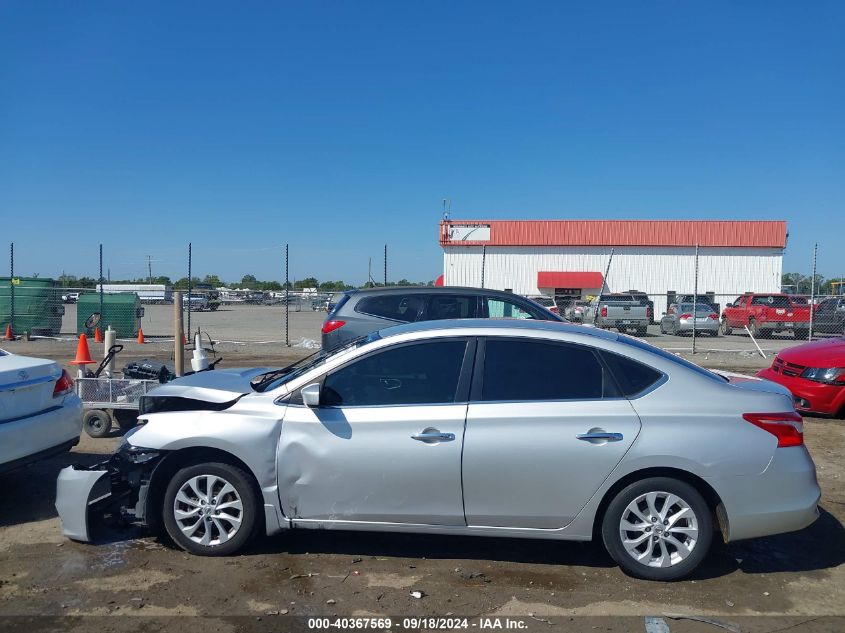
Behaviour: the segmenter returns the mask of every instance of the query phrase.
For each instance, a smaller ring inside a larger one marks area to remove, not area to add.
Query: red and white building
[[[440,283],[450,286],[478,286],[511,291],[523,295],[547,295],[560,301],[570,297],[584,298],[604,292],[635,290],[647,292],[655,303],[655,314],[665,311],[667,293],[693,293],[698,245],[698,292],[737,296],[745,292],[780,292],[783,257],[787,239],[786,223],[782,221],[703,221],[549,220],[489,221],[445,220],[440,223],[440,243],[444,251],[444,273]]]

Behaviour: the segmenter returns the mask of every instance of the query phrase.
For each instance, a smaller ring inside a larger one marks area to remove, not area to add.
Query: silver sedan
[[[201,372],[158,388],[142,401],[141,421],[107,463],[92,467],[68,467],[59,475],[57,505],[66,536],[90,541],[97,513],[120,511],[134,522],[162,526],[177,545],[197,555],[226,555],[241,549],[257,532],[278,533],[293,528],[409,532],[587,541],[598,537],[622,569],[633,576],[669,581],[689,574],[704,560],[714,537],[732,541],[803,529],[817,518],[820,493],[813,462],[803,443],[803,427],[788,391],[775,383],[749,377],[717,375],[632,337],[563,323],[509,320],[465,320],[416,323],[387,329],[284,368]]]
[[[702,304],[682,303],[680,304],[672,304],[660,320],[660,331],[664,334],[668,333],[676,335],[693,333],[693,326],[696,332],[709,334],[717,337],[719,333],[719,316],[710,305]]]

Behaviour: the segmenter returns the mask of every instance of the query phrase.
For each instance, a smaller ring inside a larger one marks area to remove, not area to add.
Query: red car
[[[794,396],[796,409],[802,412],[812,412],[840,416],[845,416],[845,337],[825,339],[785,349],[776,356],[771,367],[758,372],[757,376],[776,382],[788,388]]]

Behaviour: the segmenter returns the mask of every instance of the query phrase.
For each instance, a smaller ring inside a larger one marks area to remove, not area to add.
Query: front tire
[[[255,534],[260,524],[258,520],[260,506],[252,477],[241,469],[230,464],[213,462],[189,466],[176,472],[167,487],[164,497],[162,512],[165,529],[173,541],[181,548],[193,554],[205,556],[223,556],[232,554],[247,544]]]
[[[721,332],[722,334],[727,336],[732,334],[732,329],[728,324],[727,320],[724,316],[721,321]]]
[[[608,552],[624,572],[635,577],[651,580],[671,581],[687,576],[699,566],[708,553],[713,538],[713,525],[711,512],[701,494],[692,486],[679,480],[665,477],[655,477],[634,482],[618,493],[607,508],[602,525],[602,537]]]

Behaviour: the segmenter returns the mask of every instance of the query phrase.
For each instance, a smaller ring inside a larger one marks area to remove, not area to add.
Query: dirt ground
[[[96,464],[114,449],[118,436],[97,440],[84,436],[73,452],[0,477],[0,629],[20,631],[161,630],[237,631],[242,630],[313,630],[305,616],[392,616],[395,630],[401,629],[402,616],[470,616],[469,628],[485,629],[481,616],[498,617],[500,626],[529,630],[644,631],[644,615],[693,614],[738,626],[743,631],[845,631],[845,470],[845,420],[806,419],[806,442],[815,460],[823,492],[821,518],[802,532],[716,547],[696,576],[678,583],[646,582],[625,577],[597,545],[512,539],[351,533],[336,531],[297,531],[262,540],[240,556],[218,559],[189,556],[140,531],[115,535],[114,539],[91,546],[63,539],[53,506],[58,469],[70,463]],[[288,363],[309,350],[277,348],[273,354],[232,350],[226,366]],[[701,364],[751,371],[766,364],[749,357],[696,355]],[[673,633],[722,630],[699,621],[664,619]],[[9,351],[47,356],[43,342],[20,342]],[[121,362],[167,348],[149,345]]]

